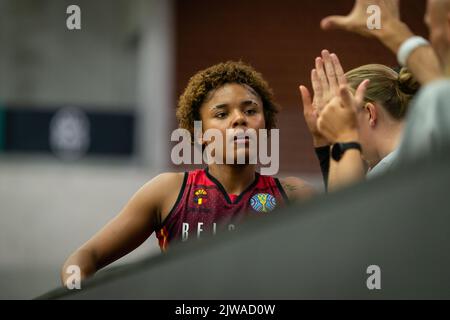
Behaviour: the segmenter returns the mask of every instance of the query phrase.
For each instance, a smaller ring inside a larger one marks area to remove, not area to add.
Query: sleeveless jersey
[[[156,234],[161,250],[165,251],[171,242],[189,240],[195,238],[200,238],[206,234],[215,234],[221,230],[233,230],[238,223],[249,216],[265,215],[276,208],[287,204],[288,199],[278,179],[255,172],[255,180],[249,187],[238,196],[228,194],[218,180],[211,176],[207,168],[185,173],[183,183],[177,199],[172,209]]]

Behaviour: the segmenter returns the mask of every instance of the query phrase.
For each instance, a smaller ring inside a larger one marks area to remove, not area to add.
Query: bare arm
[[[61,279],[64,286],[70,274],[65,273],[69,265],[77,265],[81,270],[81,278],[84,279],[90,276],[103,267],[120,258],[135,249],[147,239],[157,227],[168,207],[175,202],[177,194],[172,191],[180,189],[182,182],[182,174],[176,173],[167,173],[157,176],[138,190],[118,215],[114,218],[88,241],[73,253],[66,261],[61,271]],[[166,191],[171,189],[171,194]]]
[[[421,46],[412,52],[407,61],[407,67],[420,84],[424,85],[437,79],[443,76],[443,74],[438,57],[433,48],[429,45],[427,46]],[[391,24],[384,28],[383,32],[376,35],[378,39],[396,55],[402,43],[414,35],[406,24],[403,23],[399,20],[394,20],[389,23]]]
[[[306,200],[312,197],[316,193],[315,189],[303,180],[296,177],[287,177],[279,180],[289,200],[294,201],[299,201]]]
[[[359,86],[354,97],[346,86],[341,86],[339,92],[339,96],[332,99],[327,105],[319,117],[318,124],[319,131],[330,141],[334,143],[359,142],[359,132],[356,118],[356,114],[363,103],[363,97],[369,81],[365,80]],[[365,178],[365,168],[361,156],[360,151],[351,149],[345,152],[339,162],[331,160],[328,184],[330,192]]]
[[[303,112],[306,124],[313,138],[313,144],[316,149],[324,181],[325,190],[328,190],[328,182],[330,162],[329,151],[325,148],[331,144],[320,132],[317,126],[317,123],[320,113],[331,100],[334,97],[339,95],[339,86],[348,84],[347,82],[344,71],[336,54],[330,54],[328,50],[322,50],[321,57],[317,57],[315,61],[315,68],[311,72],[311,82],[314,93],[314,98],[312,99],[308,89],[304,86],[299,87],[303,104]],[[326,157],[322,158],[324,152]]]
[[[338,162],[330,158],[330,168],[328,182],[328,190],[332,192],[344,187],[365,179],[365,167],[362,160],[360,151],[355,149],[350,149],[345,152],[342,157]],[[358,142],[358,137],[357,133],[349,135],[345,137],[343,136],[338,138],[339,141],[348,142]]]

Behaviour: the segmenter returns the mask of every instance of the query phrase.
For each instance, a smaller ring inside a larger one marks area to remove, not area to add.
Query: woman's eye
[[[250,109],[246,111],[247,114],[252,115],[256,113],[256,110],[252,109]]]
[[[219,118],[224,118],[226,115],[227,114],[222,112],[220,113],[215,114],[215,117],[221,119]]]

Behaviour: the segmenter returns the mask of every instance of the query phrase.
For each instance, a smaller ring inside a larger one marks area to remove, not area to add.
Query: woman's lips
[[[234,140],[236,143],[248,143],[250,139],[249,138],[248,136],[244,136],[242,137],[235,137]]]
[[[256,136],[252,131],[251,129],[247,130],[244,130],[238,129],[233,132],[227,132],[227,135],[232,134],[231,136],[227,137],[228,139],[228,143],[235,145],[242,145],[249,146],[250,142],[256,141]]]

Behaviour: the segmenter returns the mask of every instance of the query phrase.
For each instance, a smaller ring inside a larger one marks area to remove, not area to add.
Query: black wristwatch
[[[331,156],[333,160],[338,161],[340,160],[345,152],[346,151],[350,149],[358,149],[359,151],[363,151],[362,150],[360,143],[356,142],[349,142],[347,143],[336,143],[332,145],[331,152]]]

